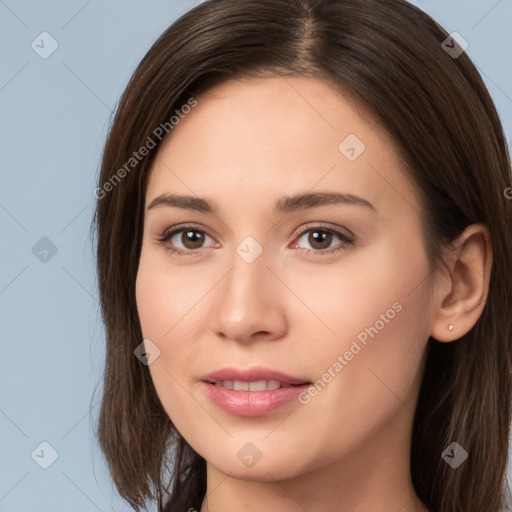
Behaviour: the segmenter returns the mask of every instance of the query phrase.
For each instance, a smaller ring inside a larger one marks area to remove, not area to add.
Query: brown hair
[[[456,58],[441,47],[448,34],[430,17],[404,0],[208,0],[183,15],[159,37],[136,69],[118,105],[105,146],[100,174],[96,215],[98,280],[107,344],[102,404],[97,436],[119,494],[138,511],[145,501],[172,484],[167,511],[199,510],[206,490],[206,463],[175,429],[159,401],[147,367],[133,355],[142,338],[135,298],[135,283],[142,240],[144,203],[148,175],[160,142],[155,129],[164,125],[169,133],[169,118],[190,99],[229,78],[271,75],[314,76],[335,85],[374,115],[395,141],[420,194],[425,243],[432,269],[439,269],[442,247],[455,239],[470,223],[484,223],[489,229],[493,245],[493,264],[487,303],[476,325],[463,338],[451,343],[440,343],[430,337],[426,365],[414,420],[410,469],[415,491],[431,512],[494,512],[511,498],[506,479],[511,406],[512,202],[504,197],[511,186],[510,161],[499,116],[481,78],[465,52]],[[466,462],[454,470],[441,459],[442,451],[455,440],[470,454]],[[156,144],[148,155],[127,167],[126,162],[150,139]]]

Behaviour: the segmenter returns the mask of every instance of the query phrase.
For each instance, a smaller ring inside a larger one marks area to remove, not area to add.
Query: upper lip
[[[308,380],[291,376],[279,371],[263,367],[255,367],[244,369],[232,367],[227,367],[215,371],[203,376],[201,380],[213,383],[219,381],[236,381],[253,382],[265,380],[267,381],[272,380],[294,385],[299,384],[309,383]]]

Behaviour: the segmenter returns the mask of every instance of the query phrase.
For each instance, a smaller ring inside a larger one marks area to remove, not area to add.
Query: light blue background
[[[2,252],[0,270],[1,355],[0,362],[0,512],[130,511],[114,492],[93,435],[99,405],[104,348],[103,330],[100,320],[93,254],[89,234],[95,199],[93,195],[103,145],[110,116],[135,67],[159,34],[184,12],[200,2],[196,0],[160,1],[82,0],[38,1],[0,0],[0,143],[1,151],[0,224],[2,232]],[[416,1],[418,5],[436,18],[449,32],[458,31],[469,43],[468,53],[481,72],[499,109],[509,139],[512,132],[512,3],[506,0]],[[31,457],[32,451],[45,440],[58,451],[58,458],[47,470],[41,469]],[[43,59],[30,47],[33,40],[45,30],[58,42],[58,50],[47,59]],[[44,264],[32,253],[32,248],[42,237],[50,238],[58,252]]]

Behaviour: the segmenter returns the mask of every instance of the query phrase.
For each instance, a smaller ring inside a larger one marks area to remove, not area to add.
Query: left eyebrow
[[[340,204],[362,206],[368,208],[377,214],[377,211],[373,204],[363,198],[351,194],[343,193],[323,192],[325,193],[307,193],[283,197],[277,200],[274,205],[272,210],[274,214],[284,214],[325,205]],[[170,194],[161,194],[153,199],[147,209],[150,210],[159,207],[165,206],[197,211],[201,213],[217,215],[219,211],[214,202],[207,199],[193,196]]]
[[[293,196],[284,197],[275,202],[273,209],[273,213],[290,213],[295,211],[327,205],[337,204],[341,204],[362,206],[370,209],[377,213],[377,211],[373,204],[361,197],[345,193],[326,193],[311,193],[301,194]]]

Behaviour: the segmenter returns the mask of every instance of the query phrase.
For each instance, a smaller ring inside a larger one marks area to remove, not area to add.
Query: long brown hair
[[[403,0],[207,0],[182,16],[160,36],[137,67],[119,103],[106,141],[97,191],[97,267],[102,313],[106,331],[106,365],[97,436],[119,494],[138,511],[160,491],[167,501],[165,511],[199,510],[206,491],[206,463],[176,430],[159,401],[147,367],[133,355],[142,338],[135,300],[135,283],[142,241],[144,203],[148,174],[163,135],[172,134],[171,117],[193,98],[226,79],[247,76],[313,76],[329,82],[366,108],[392,136],[408,168],[408,174],[420,192],[425,244],[432,270],[440,268],[442,248],[472,223],[484,223],[490,231],[493,245],[493,264],[487,303],[476,325],[463,338],[448,344],[429,338],[427,359],[413,426],[410,470],[415,491],[431,512],[491,512],[508,505],[510,494],[506,479],[511,407],[512,295],[512,214],[510,162],[501,122],[485,85],[467,55],[449,53],[444,42],[449,35],[426,14]],[[442,451],[455,440],[470,454],[466,462],[454,470],[441,459]],[[143,158],[133,156],[142,146],[152,147]],[[457,44],[448,38],[450,48]]]

